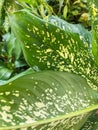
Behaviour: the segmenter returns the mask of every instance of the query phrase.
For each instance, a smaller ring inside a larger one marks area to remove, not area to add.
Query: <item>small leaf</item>
[[[9,79],[13,71],[14,70],[11,70],[4,66],[0,66],[0,80],[5,80]]]
[[[85,79],[78,75],[66,72],[65,72],[64,72],[42,71],[44,72],[33,73],[26,75],[20,77],[15,80],[10,81],[9,83],[1,86],[0,87],[0,129],[4,129],[11,130],[9,129],[27,128],[28,126],[28,129],[41,130],[39,129],[46,130],[48,129],[53,130],[59,130],[60,128],[63,130],[68,130],[74,128],[78,130],[80,129],[83,124],[83,123],[89,116],[92,110],[98,108],[98,106],[97,93],[90,88]]]
[[[67,4],[64,8],[63,13],[64,18],[66,19],[68,11],[68,9]]]

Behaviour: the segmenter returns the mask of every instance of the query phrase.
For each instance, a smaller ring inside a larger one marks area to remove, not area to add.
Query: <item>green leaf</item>
[[[80,31],[79,30],[77,34],[75,28],[73,32],[68,31],[68,29],[63,30],[62,28],[63,26],[54,25],[54,23],[43,20],[26,10],[21,10],[23,11],[15,12],[16,13],[10,15],[9,17],[12,30],[14,33],[17,39],[20,41],[25,58],[28,64],[32,67],[37,66],[42,70],[49,69],[54,70],[65,71],[69,71],[80,74],[81,75],[86,78],[89,84],[92,88],[97,90],[98,82],[98,70],[90,53],[88,50],[88,43],[83,44],[83,40],[81,38]],[[64,24],[64,28],[65,28],[66,21]],[[83,31],[81,34],[84,36],[84,35]],[[60,23],[62,24],[62,20]]]
[[[98,0],[91,0],[93,1],[88,1],[89,5],[92,18],[92,49],[95,61],[98,67]]]
[[[8,72],[6,72],[4,71],[4,67],[1,68],[0,72],[3,72],[3,73],[1,73],[2,74],[2,77],[0,78],[0,86],[6,84],[24,75],[29,74],[35,72],[34,70],[31,69],[30,67],[29,69],[26,70],[25,71],[13,76],[14,76],[10,78],[10,76],[11,74],[10,74],[11,73],[9,69]],[[7,68],[5,68],[5,70],[7,70]],[[7,73],[10,72],[9,74],[6,74]],[[6,77],[6,76],[9,76],[9,77]],[[1,66],[0,66],[1,67]],[[5,73],[4,73],[5,72]],[[6,80],[7,79],[7,80]]]
[[[18,40],[16,39],[13,33],[9,34],[11,33],[8,33],[4,35],[3,38],[6,43],[5,46],[6,44],[7,56],[10,61],[11,57],[14,61],[19,59],[21,54],[21,47]]]
[[[5,80],[9,79],[13,71],[13,70],[10,69],[5,66],[1,66],[0,64],[0,80]]]
[[[64,72],[42,71],[44,72],[33,73],[26,75],[23,76],[11,81],[7,84],[0,86],[0,129],[3,130],[8,129],[6,130],[12,129],[25,128],[37,130],[48,130],[46,129],[55,130],[68,130],[74,128],[72,129],[78,130],[80,129],[84,122],[89,116],[92,110],[98,108],[98,99],[96,91],[92,90],[88,84],[87,83],[85,79],[78,75],[66,72],[65,72]]]
[[[4,4],[4,0],[1,0],[0,3],[0,26],[2,22],[2,9]]]
[[[85,123],[81,129],[82,130],[88,130],[86,129],[93,130],[98,130],[98,112],[97,114],[98,110],[97,108],[96,110],[94,110],[90,117],[88,119]]]
[[[63,15],[65,19],[67,18],[68,8],[68,6],[66,4],[63,11]]]
[[[66,32],[74,33],[79,35],[81,40],[83,41],[83,44],[89,44],[87,45],[91,46],[92,40],[92,36],[91,32],[90,32],[81,25],[79,24],[73,24],[69,23],[66,21],[54,16],[50,16],[52,17],[49,17],[49,22],[50,22],[55,25],[62,29]]]

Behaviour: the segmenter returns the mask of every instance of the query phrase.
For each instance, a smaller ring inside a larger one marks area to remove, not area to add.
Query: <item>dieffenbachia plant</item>
[[[32,69],[9,80],[2,82],[0,88],[0,130],[9,130],[13,129],[20,130],[81,130],[90,129],[97,130],[98,124],[96,117],[96,110],[98,107],[98,69],[92,55],[91,50],[91,34],[89,32],[79,25],[73,25],[66,22],[54,16],[50,16],[47,20],[34,15],[31,11],[27,9],[16,11],[8,15],[10,23],[11,28],[11,32],[17,40],[18,44],[22,51],[25,59],[27,63]],[[33,72],[34,69],[40,72]],[[17,55],[18,57],[18,50]],[[28,2],[28,0],[25,1]]]
[[[7,84],[1,86],[0,89],[0,128],[1,130],[6,129],[19,129],[23,130],[27,128],[27,130],[31,129],[38,130],[44,130],[48,129],[52,130],[56,130],[63,129],[61,130],[73,129],[77,130],[81,128],[81,127],[87,119],[91,114],[93,112],[90,112],[98,107],[97,102],[96,91],[93,91],[87,83],[85,79],[78,75],[67,72],[60,72],[46,71],[42,71],[44,72],[39,72],[28,74],[11,81]]]

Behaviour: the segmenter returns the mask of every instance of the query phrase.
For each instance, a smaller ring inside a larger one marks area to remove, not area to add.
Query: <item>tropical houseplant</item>
[[[90,9],[92,16],[92,32],[89,31],[82,26],[78,24],[72,24],[67,22],[56,16],[54,12],[52,7],[48,5],[46,1],[42,0],[33,1],[31,0],[21,0],[11,1],[1,0],[0,7],[0,34],[1,38],[0,47],[0,52],[1,56],[0,61],[0,130],[14,130],[12,129],[20,130],[98,130],[98,63],[98,48],[97,41],[98,37],[97,35],[98,27],[97,19],[98,7],[97,0],[88,1]]]

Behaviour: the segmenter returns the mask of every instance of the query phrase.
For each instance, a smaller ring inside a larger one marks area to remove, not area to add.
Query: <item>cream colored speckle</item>
[[[38,108],[42,108],[46,106],[45,105],[43,102],[36,102],[35,104]]]
[[[30,38],[30,35],[24,35],[29,38]]]
[[[12,108],[9,106],[2,106],[2,110],[4,111],[8,111]]]
[[[31,47],[29,46],[24,46],[29,49]]]
[[[9,92],[5,92],[5,95],[9,95],[11,93]]]

